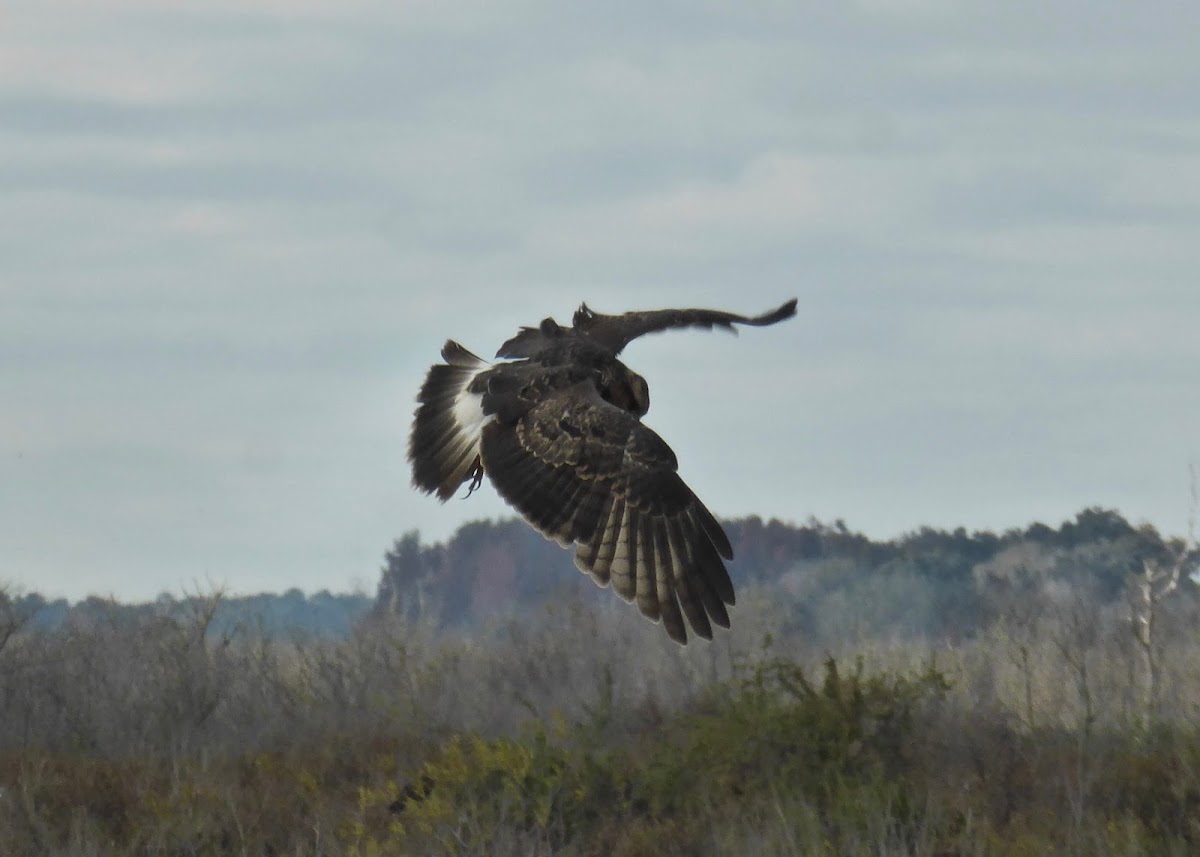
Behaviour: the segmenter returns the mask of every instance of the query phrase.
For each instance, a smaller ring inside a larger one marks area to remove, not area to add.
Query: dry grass
[[[503,621],[473,636],[444,635],[420,621],[372,621],[342,640],[211,632],[212,611],[202,602],[166,604],[156,616],[122,613],[47,635],[16,626],[0,647],[0,854],[184,855],[513,854],[792,854],[869,855],[1184,854],[1200,849],[1199,643],[1186,615],[1162,615],[1162,692],[1155,722],[1145,722],[1138,649],[1119,609],[1084,600],[1020,623],[1000,618],[972,640],[953,643],[869,637],[818,648],[788,628],[783,589],[747,591],[729,634],[681,650],[621,605],[560,607],[532,619]],[[948,691],[913,692],[931,669],[949,679]],[[810,692],[768,678],[770,667],[809,682]],[[826,656],[841,666],[831,686]]]

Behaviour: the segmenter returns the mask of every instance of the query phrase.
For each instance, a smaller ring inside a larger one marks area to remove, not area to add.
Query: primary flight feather
[[[795,298],[766,314],[750,317],[714,310],[678,309],[603,315],[581,305],[568,328],[547,317],[538,327],[526,327],[500,347],[496,356],[510,362],[489,363],[450,339],[442,349],[443,363],[432,366],[420,391],[408,449],[415,486],[446,501],[466,482],[473,491],[487,474],[501,496],[537,530],[565,547],[575,545],[575,564],[602,586],[610,584],[625,601],[635,601],[644,616],[662,623],[671,638],[684,645],[688,639],[684,616],[695,634],[711,640],[713,623],[727,629],[735,592],[724,563],[734,556],[729,540],[716,519],[678,475],[675,454],[659,436],[640,421],[650,407],[647,382],[616,357],[635,337],[672,328],[766,326],[795,316]]]

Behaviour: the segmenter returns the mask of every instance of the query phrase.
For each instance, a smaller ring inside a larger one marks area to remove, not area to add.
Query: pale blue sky
[[[756,313],[798,296],[799,319],[739,336],[682,332],[635,342],[624,356],[651,384],[650,424],[676,448],[684,477],[718,514],[834,519],[881,538],[925,525],[1002,529],[1102,505],[1175,534],[1186,529],[1189,463],[1200,459],[1200,7],[1186,3],[877,1],[852,3],[381,3],[340,0],[17,2],[0,11],[0,582],[53,595],[139,598],[217,583],[234,591],[374,587],[383,551],[409,528],[442,539],[467,519],[508,514],[491,489],[445,506],[410,489],[404,448],[416,387],[447,336],[487,356],[519,326],[552,315],[565,322],[582,299],[603,312],[684,304]]]

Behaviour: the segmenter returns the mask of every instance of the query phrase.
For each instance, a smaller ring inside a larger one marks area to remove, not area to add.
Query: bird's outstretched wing
[[[736,333],[735,324],[766,327],[796,315],[797,299],[791,299],[776,309],[758,316],[749,317],[722,311],[699,309],[671,309],[627,312],[619,315],[607,315],[595,312],[583,303],[573,317],[574,329],[587,335],[616,354],[634,339],[643,335],[673,328],[698,327],[709,329],[720,326]]]
[[[558,341],[571,332],[569,328],[564,330],[551,318],[546,318],[536,327],[522,327],[518,333],[501,345],[496,354],[496,358],[513,359],[524,359],[533,357]]]
[[[575,563],[602,587],[611,582],[615,591],[649,618],[662,621],[669,635],[680,644],[688,640],[683,615],[695,634],[711,640],[713,623],[729,628],[728,606],[734,605],[734,589],[722,559],[732,559],[732,548],[720,525],[678,475],[675,455],[661,438],[632,415],[602,400],[591,385],[579,384],[545,399],[512,425],[494,422],[484,428],[481,441],[483,466],[501,496],[542,533],[566,546],[576,545]]]

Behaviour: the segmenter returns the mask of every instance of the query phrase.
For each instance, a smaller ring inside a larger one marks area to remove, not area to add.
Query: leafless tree
[[[1179,583],[1185,572],[1195,561],[1197,544],[1195,532],[1198,501],[1196,471],[1193,465],[1189,468],[1191,497],[1186,540],[1171,546],[1171,556],[1166,560],[1152,559],[1143,561],[1141,571],[1130,580],[1128,587],[1129,621],[1140,663],[1141,689],[1141,714],[1144,726],[1150,726],[1158,721],[1160,714],[1162,674],[1165,656],[1165,643],[1161,630],[1164,601],[1178,589]]]

